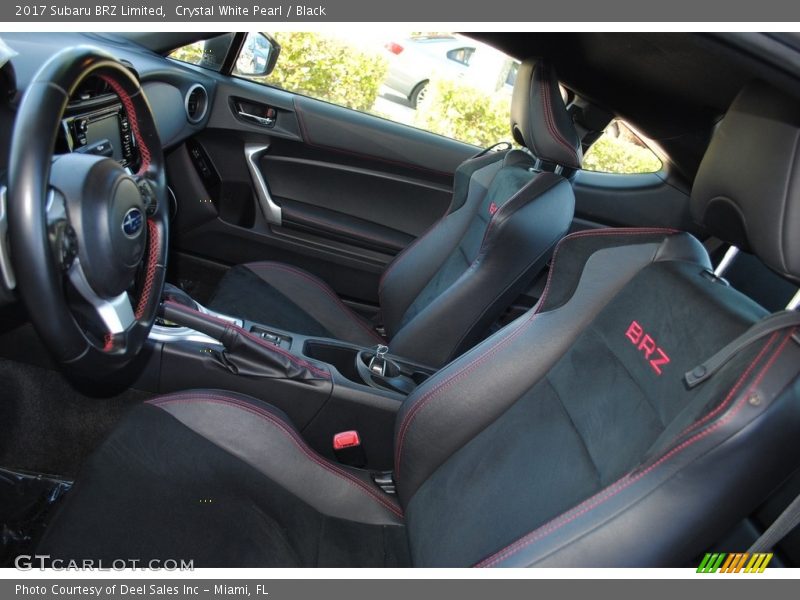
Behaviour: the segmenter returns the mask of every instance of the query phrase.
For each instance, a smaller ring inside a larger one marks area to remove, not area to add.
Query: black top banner
[[[800,21],[800,3],[790,3],[785,0],[762,0],[756,3],[749,0],[672,0],[668,2],[633,0],[573,0],[569,2],[502,0],[487,2],[480,0],[404,0],[400,2],[377,2],[373,0],[311,0],[300,4],[271,1],[215,2],[208,0],[138,0],[105,3],[101,0],[77,0],[50,2],[38,0],[13,0],[0,4],[0,22],[219,22],[223,21],[286,22],[523,22],[783,22]]]

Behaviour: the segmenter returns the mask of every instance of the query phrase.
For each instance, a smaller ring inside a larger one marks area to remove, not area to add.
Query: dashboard
[[[66,32],[45,35],[13,32],[0,32],[0,36],[18,55],[10,60],[16,77],[16,103],[40,66],[64,47],[89,44],[103,49],[126,65],[139,81],[150,103],[164,150],[174,147],[204,128],[207,123],[216,82],[213,73],[168,59],[111,33],[88,33]],[[138,165],[139,155],[124,108],[118,99],[103,81],[97,78],[89,78],[75,91],[64,114],[56,143],[55,152],[84,152],[111,157],[127,168],[135,170]],[[5,150],[10,143],[11,130],[4,128],[0,135],[0,143]],[[0,173],[6,169],[6,164],[0,164]]]
[[[111,33],[88,33],[68,32],[43,34],[0,31],[0,37],[15,54],[0,70],[0,235],[5,235],[5,217],[3,191],[7,183],[8,163],[16,109],[26,89],[40,67],[64,47],[91,45],[103,49],[127,67],[139,81],[150,105],[162,145],[166,152],[203,130],[209,122],[219,74],[172,60],[151,51],[130,40]],[[111,157],[132,172],[138,171],[140,158],[127,114],[120,100],[101,79],[89,77],[75,90],[62,116],[54,148],[54,153],[83,152]],[[0,281],[0,307],[15,301],[10,282]]]

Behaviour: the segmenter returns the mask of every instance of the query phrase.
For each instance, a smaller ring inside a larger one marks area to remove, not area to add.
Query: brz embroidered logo
[[[498,205],[494,202],[492,202],[489,206],[488,211],[490,215],[494,215],[497,211],[499,209]]]
[[[662,374],[662,367],[670,362],[669,356],[659,347],[655,341],[649,334],[645,333],[643,328],[636,320],[632,321],[625,334],[629,340],[643,355],[653,369],[658,375]]]

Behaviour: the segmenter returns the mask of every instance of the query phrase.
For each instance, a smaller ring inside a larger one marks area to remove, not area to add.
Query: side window
[[[325,101],[484,147],[510,139],[508,123],[513,76],[516,61],[491,47],[453,33],[411,33],[388,38],[384,35],[360,32],[355,37],[324,32],[277,32],[272,35],[281,48],[275,68],[269,76],[248,78],[253,81]]]
[[[587,170],[610,173],[629,174],[651,173],[659,171],[662,167],[662,162],[658,157],[638,135],[623,121],[616,119],[608,125],[601,136],[589,149],[584,157],[583,168]]]

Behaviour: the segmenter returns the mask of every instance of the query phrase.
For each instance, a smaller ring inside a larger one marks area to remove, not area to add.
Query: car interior
[[[199,567],[695,567],[706,552],[742,552],[754,546],[800,492],[796,441],[800,428],[800,37],[784,34],[586,33],[467,33],[518,61],[506,137],[485,148],[247,78],[237,68],[237,57],[248,46],[268,71],[281,60],[280,47],[270,35],[250,43],[246,33],[6,33],[0,81],[0,567],[34,551],[53,560],[190,559]],[[582,159],[610,123],[619,117],[644,135],[663,164],[658,172],[622,174],[586,170]],[[771,567],[800,565],[800,532],[776,539]],[[198,65],[171,59],[172,51],[198,41],[206,46]]]

